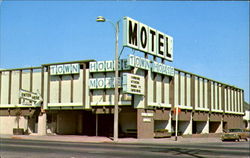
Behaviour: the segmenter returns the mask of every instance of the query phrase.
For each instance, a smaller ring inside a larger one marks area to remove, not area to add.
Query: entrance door
[[[96,119],[95,114],[91,113],[93,112],[84,111],[83,114],[83,134],[86,135],[91,136],[95,136],[96,132],[95,131],[96,127],[95,122],[96,124]]]
[[[227,122],[223,122],[223,132],[225,132],[229,129],[228,128]]]
[[[99,114],[98,117],[98,136],[105,136],[109,137],[113,136],[113,129],[114,119],[114,115],[112,114]]]
[[[192,132],[193,134],[197,134],[197,122],[195,121],[193,121]]]

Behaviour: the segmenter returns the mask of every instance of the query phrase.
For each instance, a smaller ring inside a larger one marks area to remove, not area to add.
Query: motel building
[[[123,137],[152,138],[157,137],[157,131],[165,130],[170,133],[176,130],[176,120],[178,123],[177,130],[180,135],[215,133],[222,133],[224,129],[235,128],[244,128],[243,113],[244,90],[224,83],[182,70],[167,65],[166,61],[173,62],[173,39],[172,37],[128,17],[125,17],[123,21],[123,46],[138,50],[138,54],[131,54],[119,60],[118,98],[119,112],[118,127],[119,137]],[[59,63],[43,64],[38,67],[8,69],[0,70],[0,134],[13,134],[13,130],[19,126],[26,134],[37,134],[41,135],[52,134],[66,134],[112,137],[114,128],[114,103],[115,63],[112,59],[108,61],[82,60]]]

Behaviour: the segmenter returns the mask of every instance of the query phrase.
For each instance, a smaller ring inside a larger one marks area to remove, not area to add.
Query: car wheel
[[[248,138],[245,138],[246,141],[248,141]]]

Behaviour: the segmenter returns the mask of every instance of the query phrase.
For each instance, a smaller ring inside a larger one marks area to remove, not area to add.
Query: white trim
[[[88,109],[83,106],[70,106],[72,107],[68,106],[52,106],[48,107],[44,110],[69,110],[84,109]]]
[[[52,107],[50,106],[56,107],[61,106],[65,107],[66,106],[70,107],[75,106],[85,106],[81,104],[83,103],[48,103],[48,107]]]
[[[198,107],[196,108],[195,109],[195,110],[200,111],[209,111],[209,108],[202,108]]]
[[[170,108],[173,106],[170,104],[158,103],[154,103],[150,102],[152,103],[148,103],[148,106],[163,107],[166,108]]]
[[[0,108],[12,108],[25,107],[23,108],[27,107],[25,108],[30,107],[41,107],[41,105],[30,105],[16,104],[0,104]]]
[[[244,115],[246,113],[242,112],[237,112],[229,111],[225,111],[225,113],[233,114],[237,114]]]
[[[178,105],[179,108],[181,109],[185,109],[192,110],[194,108],[191,106]],[[177,106],[176,105],[176,107],[177,107]]]
[[[211,109],[211,112],[216,112],[223,113],[223,110],[213,109]]]
[[[112,102],[91,102],[90,105],[93,106],[114,106],[114,103]],[[118,104],[120,106],[127,105],[131,105],[132,104],[131,101],[119,101]]]

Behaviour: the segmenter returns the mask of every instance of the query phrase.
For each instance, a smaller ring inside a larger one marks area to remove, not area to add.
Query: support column
[[[78,134],[82,134],[83,132],[83,117],[81,112],[78,116],[78,121],[77,132]]]
[[[209,133],[209,114],[205,125],[202,131],[202,134]]]
[[[96,136],[98,136],[98,114],[96,114],[96,127],[95,125],[96,129],[95,132],[96,130]]]
[[[47,130],[46,126],[47,128],[47,114],[46,113],[42,113],[38,118],[38,135],[45,135],[47,134],[46,130]]]
[[[222,133],[223,131],[223,119],[221,119],[219,126],[216,131],[215,133]]]
[[[179,121],[178,126],[178,131],[179,131],[183,132],[183,136],[184,135],[192,134],[192,121]]]
[[[192,132],[193,126],[193,117],[192,112],[191,114],[188,127],[187,128],[187,134],[193,134],[193,130]]]
[[[175,132],[173,131],[172,130],[172,117],[171,112],[170,110],[169,115],[168,123],[166,127],[166,128],[168,131],[169,132]]]
[[[154,136],[154,119],[152,117],[148,117],[142,116],[142,113],[155,113],[151,110],[137,109],[137,138],[142,139],[149,138],[153,138]]]
[[[28,117],[26,116],[24,116],[24,131],[27,131],[28,129]]]

